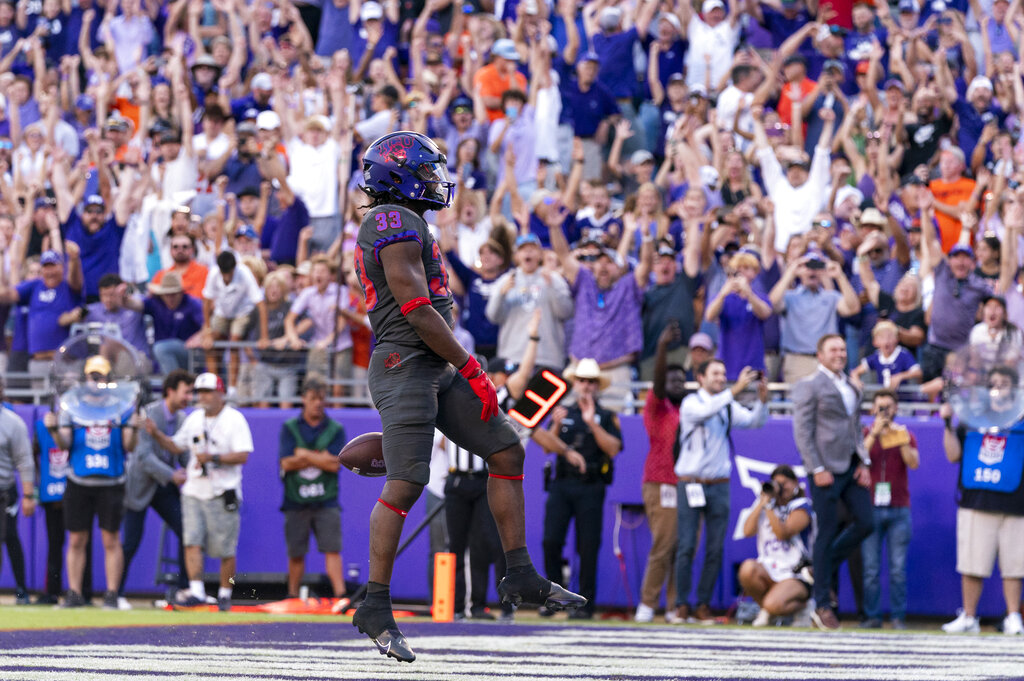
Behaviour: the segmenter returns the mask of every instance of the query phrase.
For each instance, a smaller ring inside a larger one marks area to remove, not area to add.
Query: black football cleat
[[[366,634],[376,646],[378,651],[381,655],[390,656],[401,662],[412,662],[417,658],[403,634],[399,630],[390,609],[385,610],[367,608],[364,601],[356,611],[353,617],[352,623],[360,632]]]
[[[587,599],[577,594],[568,591],[558,584],[542,578],[537,572],[506,575],[497,587],[502,602],[517,607],[524,603],[543,607],[551,614],[565,610],[572,612],[587,604]]]

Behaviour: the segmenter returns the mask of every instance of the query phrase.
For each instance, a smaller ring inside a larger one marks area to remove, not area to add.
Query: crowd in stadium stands
[[[946,353],[969,341],[996,348],[1021,344],[1024,301],[1017,282],[1022,211],[1017,198],[1024,144],[1018,143],[1024,95],[1017,52],[1021,29],[1019,6],[1002,0],[869,1],[753,0],[544,2],[345,0],[321,3],[178,0],[0,2],[0,251],[0,314],[5,318],[6,369],[42,375],[72,326],[84,322],[113,322],[161,375],[181,367],[222,373],[232,399],[295,401],[303,365],[344,380],[363,377],[372,341],[350,253],[367,199],[359,190],[361,150],[381,134],[400,129],[423,131],[444,147],[457,189],[454,207],[427,216],[441,240],[465,329],[480,354],[517,363],[526,345],[524,321],[536,306],[543,310],[538,365],[560,369],[585,357],[595,357],[616,385],[650,377],[657,338],[670,320],[681,328],[668,359],[686,363],[691,337],[706,333],[732,381],[746,365],[791,383],[814,369],[814,344],[823,333],[840,331],[848,341],[850,362],[869,383],[934,385]],[[987,300],[977,327],[974,308]]]
[[[721,358],[727,381],[753,382],[745,367],[791,384],[816,371],[819,338],[840,333],[854,377],[895,390],[912,382],[936,396],[947,354],[968,343],[991,355],[1024,346],[1021,239],[1024,234],[1024,83],[1019,56],[1024,27],[1019,0],[701,0],[382,0],[176,0],[0,0],[0,322],[5,326],[3,369],[43,376],[74,324],[109,323],[163,375],[177,368],[220,374],[230,400],[289,405],[300,401],[301,376],[308,370],[354,382],[333,392],[358,395],[373,343],[352,251],[368,198],[360,191],[362,151],[380,135],[403,129],[429,134],[445,150],[457,195],[451,208],[429,214],[459,306],[459,337],[487,359],[513,367],[536,339],[535,366],[558,371],[594,359],[610,384],[604,405],[622,405],[632,379],[657,380],[656,359],[692,380],[699,360]],[[787,503],[796,503],[789,470],[773,476]]]

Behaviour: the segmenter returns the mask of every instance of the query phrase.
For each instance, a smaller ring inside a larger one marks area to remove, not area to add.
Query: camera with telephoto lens
[[[763,493],[773,497],[777,496],[780,490],[778,484],[773,480],[768,480],[763,483],[762,488]]]

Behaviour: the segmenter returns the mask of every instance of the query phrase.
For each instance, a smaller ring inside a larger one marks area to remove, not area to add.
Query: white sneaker
[[[1003,619],[1003,633],[1007,635],[1024,635],[1024,625],[1020,612],[1011,612]]]
[[[678,615],[676,609],[671,607],[666,609],[665,618],[666,623],[671,624],[686,624],[686,619]]]
[[[813,622],[811,615],[816,608],[816,602],[814,598],[810,598],[803,609],[795,614],[793,619],[792,626],[795,627],[800,627],[809,628],[813,626]]]
[[[752,627],[764,627],[771,623],[771,615],[768,611],[763,608],[761,608],[758,614],[752,622]]]
[[[947,633],[980,633],[980,627],[978,618],[967,615],[962,609],[958,609],[958,615],[956,619],[943,625],[942,630]]]
[[[654,618],[654,609],[641,602],[637,607],[634,619],[636,622],[645,623],[652,622]]]
[[[119,597],[117,601],[117,609],[121,611],[127,611],[132,610],[132,606],[130,602],[124,597]]]

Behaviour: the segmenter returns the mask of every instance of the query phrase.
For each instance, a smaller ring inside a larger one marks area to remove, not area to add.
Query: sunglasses
[[[880,140],[882,135],[880,131],[874,131],[866,133],[866,138],[870,140]]]
[[[599,256],[595,254],[582,254],[577,256],[577,260],[581,262],[595,262],[598,260]]]
[[[873,248],[868,251],[869,256],[870,255],[880,255],[884,253],[886,249],[879,247],[877,248]]]

